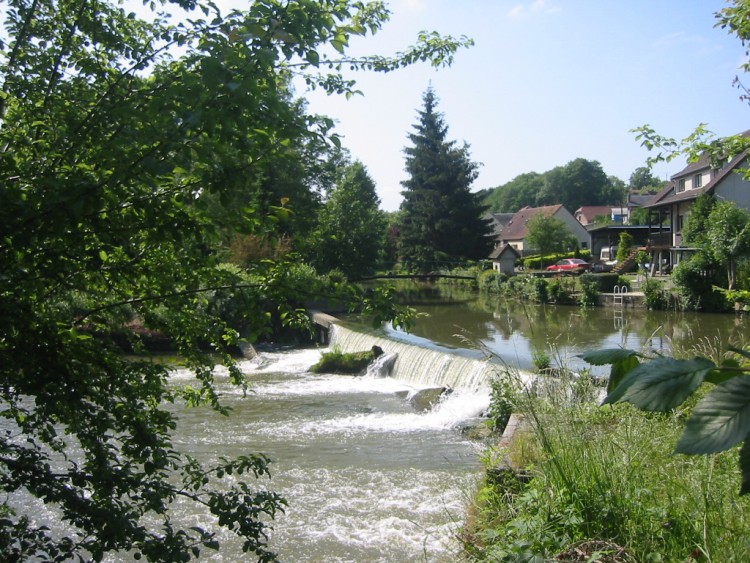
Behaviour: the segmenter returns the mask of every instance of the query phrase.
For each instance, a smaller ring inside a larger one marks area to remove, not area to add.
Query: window
[[[685,179],[680,179],[678,182],[677,188],[677,192],[679,193],[685,191]]]
[[[693,187],[694,189],[702,187],[702,175],[700,174],[696,174],[693,179]]]

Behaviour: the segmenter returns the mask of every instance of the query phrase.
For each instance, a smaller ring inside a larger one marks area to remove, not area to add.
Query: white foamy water
[[[231,386],[221,372],[217,372],[217,388],[233,413],[225,418],[203,408],[181,411],[175,445],[205,461],[251,453],[265,453],[273,459],[272,479],[257,484],[284,495],[290,506],[275,522],[270,542],[283,562],[448,562],[457,560],[456,530],[462,525],[468,499],[482,470],[478,461],[480,446],[465,439],[458,429],[468,421],[476,419],[489,405],[486,390],[459,389],[445,396],[431,411],[416,412],[408,398],[422,387],[412,376],[406,380],[375,375],[363,377],[312,374],[307,370],[320,358],[321,350],[262,353],[259,358],[241,364],[253,389],[245,396]],[[210,561],[244,561],[236,540],[224,532],[221,553],[205,553]],[[209,523],[210,515],[183,513],[192,525]],[[190,383],[191,374],[178,370],[173,377],[176,384]]]

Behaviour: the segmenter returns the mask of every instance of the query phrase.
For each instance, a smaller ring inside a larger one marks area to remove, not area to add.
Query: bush
[[[496,293],[500,292],[501,287],[508,279],[509,275],[493,270],[486,270],[479,274],[477,282],[480,290]]]
[[[669,308],[670,302],[670,295],[665,289],[663,283],[652,278],[648,278],[642,287],[644,294],[647,308],[651,310],[665,310]]]
[[[580,278],[582,285],[589,284],[593,284],[598,292],[603,293],[610,293],[614,291],[614,287],[622,282],[619,275],[615,273],[585,273],[587,274],[582,274]]]
[[[490,403],[487,412],[488,424],[492,430],[498,433],[502,433],[515,409],[516,395],[516,390],[511,379],[510,374],[506,371],[495,377],[490,381]]]
[[[538,278],[532,277],[527,280],[525,295],[531,300],[541,303],[547,303],[549,300],[549,296],[547,280],[543,278]]]
[[[678,263],[671,277],[679,289],[683,309],[699,311],[723,311],[727,309],[726,299],[721,293],[713,290],[714,285],[721,287],[727,283],[723,272],[716,262],[701,251],[689,259]]]
[[[599,293],[597,282],[590,280],[581,280],[581,294],[579,298],[579,303],[581,307],[592,307],[597,305]]]
[[[561,304],[571,304],[575,302],[573,295],[575,288],[575,279],[568,277],[564,278],[554,278],[547,281],[548,295],[550,303]]]

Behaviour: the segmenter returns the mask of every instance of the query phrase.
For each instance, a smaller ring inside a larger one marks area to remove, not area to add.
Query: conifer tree
[[[437,99],[431,86],[423,96],[423,108],[419,113],[419,121],[414,127],[415,131],[409,135],[412,145],[404,149],[409,178],[402,183],[404,200],[401,205],[403,216],[400,228],[400,258],[409,268],[427,271],[468,259],[475,260],[487,257],[492,247],[491,230],[488,222],[482,217],[486,210],[481,203],[479,196],[469,190],[477,175],[478,164],[471,161],[467,144],[457,147],[455,142],[447,140],[448,129],[441,114],[436,111]]]

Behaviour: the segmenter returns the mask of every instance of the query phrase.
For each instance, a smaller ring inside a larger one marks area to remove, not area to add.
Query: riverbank
[[[545,387],[542,393],[520,392],[514,396],[514,408],[522,413],[528,430],[515,432],[514,439],[501,441],[484,453],[485,478],[471,502],[462,536],[466,558],[471,561],[593,561],[620,562],[661,561],[750,561],[750,500],[739,496],[740,475],[736,450],[710,456],[676,456],[672,453],[692,404],[665,414],[642,413],[627,403],[603,407],[577,392],[575,379]]]

